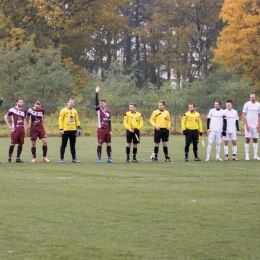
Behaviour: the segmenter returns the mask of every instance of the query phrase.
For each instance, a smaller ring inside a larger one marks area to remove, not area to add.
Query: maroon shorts
[[[99,144],[103,144],[104,142],[107,143],[111,143],[111,134],[109,129],[99,128],[97,132],[98,142]]]
[[[16,145],[14,144],[23,145],[24,143],[24,139],[25,135],[24,128],[18,129],[19,128],[15,129],[12,133],[11,131],[11,144]]]
[[[40,139],[46,138],[46,133],[44,129],[44,127],[40,126],[36,126],[38,127],[30,127],[30,137],[31,141],[36,141],[38,137]]]

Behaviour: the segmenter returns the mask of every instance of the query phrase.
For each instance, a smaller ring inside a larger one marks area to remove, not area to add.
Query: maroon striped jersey
[[[28,114],[27,114],[31,121],[31,125],[32,127],[37,126],[43,126],[43,120],[44,112],[44,108],[40,107],[38,108],[32,107],[28,109]]]
[[[98,128],[100,128],[109,129],[111,132],[111,128],[110,117],[111,113],[110,110],[106,109],[102,109],[100,106],[96,106],[96,111],[98,122]]]
[[[15,129],[24,128],[24,120],[26,117],[26,110],[25,108],[21,108],[13,107],[14,108],[10,108],[6,115],[10,117],[11,117],[12,121],[12,127]]]

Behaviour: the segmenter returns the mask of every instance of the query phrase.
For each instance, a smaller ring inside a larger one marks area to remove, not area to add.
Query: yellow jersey
[[[67,107],[61,110],[59,116],[59,129],[65,131],[74,131],[76,130],[79,125],[80,127],[80,122],[78,116],[77,110],[73,108],[72,109],[68,109]]]
[[[160,109],[153,111],[153,112],[150,118],[150,122],[153,127],[157,126],[161,128],[166,128],[170,129],[171,125],[171,121],[169,112],[166,110],[161,111],[162,110],[158,110]]]
[[[197,131],[202,132],[202,123],[201,118],[199,113],[195,111],[193,113],[189,111],[184,114],[184,115],[181,122],[181,126],[183,131],[187,129],[192,130],[199,130]]]
[[[124,123],[123,121],[124,126],[127,130],[134,129],[141,129],[143,125],[143,118],[140,112],[134,112],[128,111],[124,117]]]

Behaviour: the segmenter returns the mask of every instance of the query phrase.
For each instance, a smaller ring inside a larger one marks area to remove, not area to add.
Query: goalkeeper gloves
[[[77,128],[77,136],[80,136],[82,132],[81,127],[79,125]]]

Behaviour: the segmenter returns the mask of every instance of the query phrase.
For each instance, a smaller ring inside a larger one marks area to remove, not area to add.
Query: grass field
[[[60,138],[49,138],[49,147],[48,156],[52,163],[46,164],[41,161],[41,146],[38,140],[38,163],[31,165],[30,143],[27,137],[21,159],[25,160],[25,164],[7,163],[7,152],[9,145],[9,139],[5,138],[0,139],[1,148],[0,159],[1,163],[0,168],[0,259],[24,259],[28,260],[47,259],[102,259],[106,260],[129,259],[215,259],[260,259],[260,161],[244,161],[243,137],[239,137],[238,154],[240,161],[218,162],[214,161],[215,151],[212,152],[212,160],[205,163],[206,149],[200,148],[199,155],[203,161],[194,163],[192,155],[189,162],[183,162],[183,136],[172,136],[169,143],[169,149],[172,163],[165,163],[160,148],[159,163],[150,162],[150,155],[153,150],[153,137],[142,137],[138,152],[139,164],[125,164],[125,138],[114,136],[112,145],[115,164],[104,163],[99,165],[96,162],[96,137],[82,137],[77,140],[77,157],[81,160],[82,164],[72,164],[68,147],[66,151],[65,164],[59,164]],[[105,151],[103,147],[103,161],[105,158]]]

